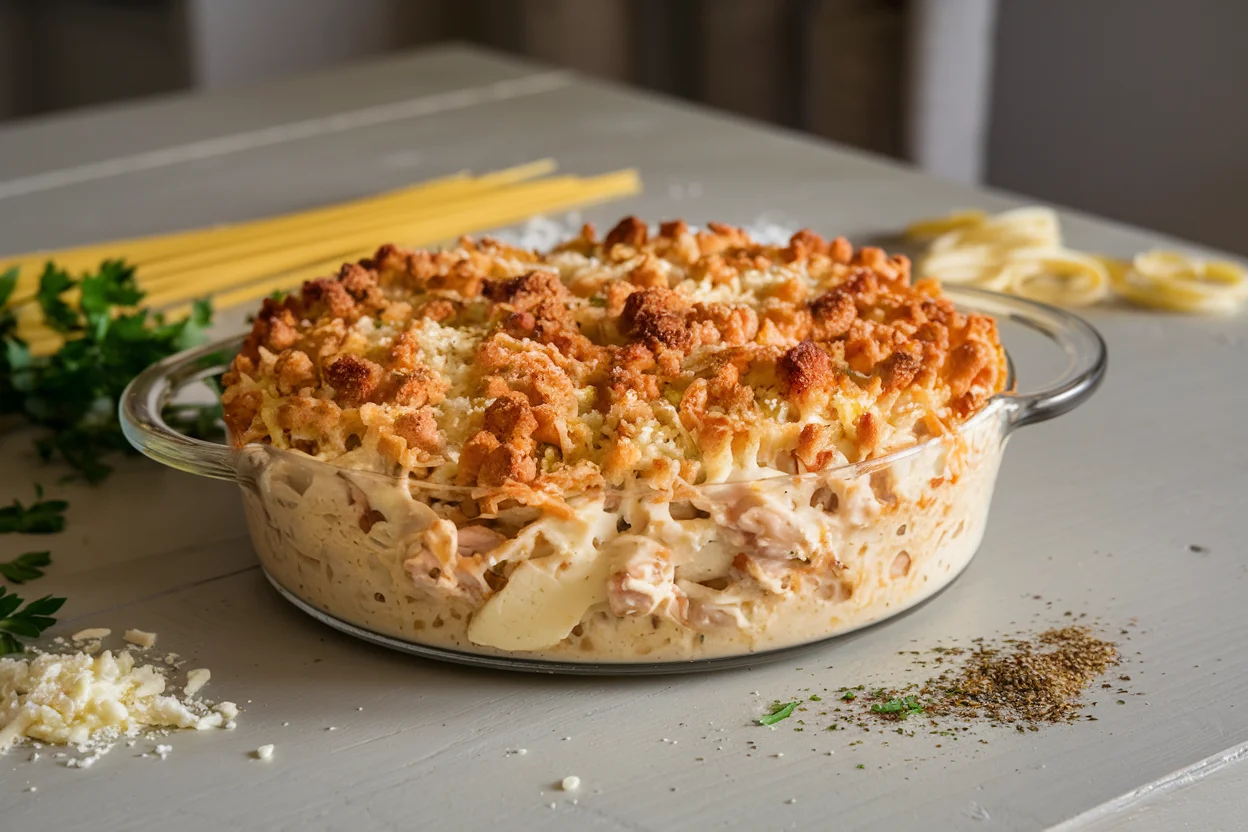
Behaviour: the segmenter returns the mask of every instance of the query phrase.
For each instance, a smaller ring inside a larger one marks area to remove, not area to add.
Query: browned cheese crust
[[[908,259],[800,230],[786,245],[759,245],[740,229],[716,223],[699,232],[678,221],[664,223],[655,237],[639,219],[629,216],[600,240],[592,227],[547,254],[518,249],[487,238],[438,252],[382,246],[371,259],[344,265],[336,276],[313,280],[283,300],[266,300],[225,379],[224,413],[234,445],[265,443],[372,470],[531,495],[640,482],[658,488],[774,473],[810,471],[870,458],[949,431],[982,408],[1006,384],[1006,362],[992,318],[959,312],[933,281],[911,283]]]

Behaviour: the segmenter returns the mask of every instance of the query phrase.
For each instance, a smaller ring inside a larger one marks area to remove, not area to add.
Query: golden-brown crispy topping
[[[316,379],[315,366],[307,354],[299,350],[289,350],[282,353],[275,362],[275,371],[279,392],[285,395],[293,393],[304,387],[313,385]]]
[[[834,340],[843,336],[850,328],[858,314],[858,307],[853,293],[845,289],[839,289],[816,298],[809,306],[812,320],[812,335],[820,341]]]
[[[486,410],[484,416],[484,427],[503,443],[527,443],[537,427],[537,423],[528,400],[522,393],[511,391],[496,399]]]
[[[688,227],[684,220],[675,220],[673,221],[665,221],[660,224],[660,236],[669,239],[676,239],[688,233]]]
[[[334,390],[338,399],[348,406],[356,406],[368,400],[380,383],[384,372],[378,364],[367,359],[352,355],[342,355],[326,366],[324,372],[325,379]]]
[[[836,433],[831,426],[812,423],[804,426],[799,436],[798,443],[794,451],[794,455],[807,471],[819,471],[825,468],[835,459],[837,454],[835,445]]]
[[[391,392],[373,397],[382,400],[388,399],[399,405],[411,407],[421,407],[428,403],[436,405],[444,399],[447,388],[447,381],[432,372],[430,368],[420,365],[407,372],[395,372],[389,383]]]
[[[620,243],[635,248],[639,248],[645,245],[648,233],[646,224],[633,215],[621,220],[608,234],[604,242],[604,248],[609,250]]]
[[[567,289],[556,274],[546,271],[532,271],[520,276],[491,282],[485,288],[485,295],[492,301],[509,304],[517,310],[528,311],[540,308],[545,304],[560,304],[567,298]]]
[[[352,317],[355,312],[355,302],[346,288],[336,280],[328,278],[321,278],[304,284],[302,293],[305,304],[309,302],[323,307],[324,313],[330,317],[346,319]]]
[[[394,433],[407,441],[408,447],[421,450],[431,454],[442,450],[443,442],[439,432],[435,414],[428,408],[423,408],[414,412],[405,413],[396,418],[394,424]]]
[[[483,508],[536,490],[621,484],[638,477],[661,483],[726,476],[731,465],[773,464],[785,470],[820,470],[842,461],[864,459],[949,430],[979,410],[1005,383],[1007,368],[993,320],[959,312],[931,280],[910,285],[907,259],[802,229],[781,246],[756,243],[741,229],[713,222],[698,232],[679,220],[663,223],[653,236],[641,220],[628,216],[599,241],[592,226],[545,255],[490,240],[463,239],[450,251],[408,251],[389,245],[280,301],[267,298],[225,379],[224,415],[233,443],[269,442],[331,459],[357,447],[374,448],[387,463],[418,476],[499,489]]]
[[[909,353],[897,351],[891,354],[880,366],[880,376],[883,381],[885,390],[898,391],[907,387],[912,383],[922,367],[921,361]]]
[[[828,386],[833,379],[833,372],[830,359],[827,353],[812,341],[807,340],[799,343],[787,351],[781,359],[780,365],[792,393],[798,397],[815,388]]]
[[[869,456],[871,451],[880,444],[882,436],[882,429],[878,418],[872,412],[865,412],[856,420],[857,438],[859,445],[864,450],[864,456]]]
[[[488,431],[482,430],[476,433],[464,446],[461,452],[456,480],[456,484],[465,485],[476,482],[481,468],[489,454],[501,446],[498,438]]]
[[[395,338],[388,351],[388,358],[390,366],[397,370],[412,370],[420,363],[419,346],[415,336],[410,330],[401,333]]]
[[[692,338],[685,316],[689,304],[675,291],[653,287],[634,292],[626,298],[620,320],[622,329],[628,336],[656,349],[664,346],[679,350],[686,350],[692,345]]]
[[[849,264],[853,255],[853,248],[847,238],[843,237],[837,237],[831,244],[829,248],[829,255],[832,261],[839,264]]]
[[[990,348],[980,341],[969,341],[959,346],[951,352],[949,363],[949,381],[951,392],[955,397],[964,395],[973,385],[988,386],[992,378],[980,376],[986,373],[991,373],[993,369],[993,356]]]
[[[536,475],[536,460],[517,448],[506,445],[502,445],[489,452],[481,466],[478,477],[478,483],[483,486],[492,487],[502,486],[509,481],[514,481],[524,483],[532,481]]]

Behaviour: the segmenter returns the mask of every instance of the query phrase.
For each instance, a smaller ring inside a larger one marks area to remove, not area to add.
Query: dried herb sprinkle
[[[945,672],[925,685],[922,692],[936,699],[936,712],[969,719],[985,719],[999,723],[1054,723],[1074,721],[1079,715],[1081,694],[1097,678],[1120,661],[1116,644],[1096,637],[1088,627],[1068,626],[1048,630],[1031,640],[1007,639],[1000,648],[978,643],[961,669],[955,673]]]
[[[1029,637],[1013,637],[994,642],[978,639],[968,648],[940,646],[927,651],[933,659],[911,650],[916,666],[935,665],[939,673],[922,684],[911,684],[898,689],[858,686],[837,689],[837,700],[842,703],[827,730],[846,728],[836,722],[843,720],[869,732],[870,719],[897,722],[921,715],[933,734],[953,737],[970,729],[968,723],[1011,725],[1021,732],[1038,730],[1040,725],[1075,721],[1080,717],[1083,693],[1121,659],[1115,643],[1099,638],[1089,627],[1077,624],[1051,629]],[[775,702],[770,713],[758,721],[766,726],[788,717],[798,703]]]

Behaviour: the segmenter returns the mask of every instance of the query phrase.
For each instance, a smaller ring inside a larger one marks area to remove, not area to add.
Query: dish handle
[[[245,336],[239,335],[228,339],[220,340],[174,355],[154,364],[133,379],[122,394],[119,405],[119,418],[123,432],[130,443],[143,454],[161,463],[186,472],[234,482],[239,481],[232,450],[229,445],[200,440],[178,432],[165,421],[163,411],[176,394],[189,385],[215,376],[224,371],[242,345]]]
[[[1060,377],[1050,385],[1038,391],[1023,393],[1008,393],[1002,396],[1007,407],[1010,427],[1016,428],[1054,418],[1072,410],[1091,396],[1103,381],[1108,366],[1108,350],[1103,338],[1089,323],[1073,313],[1032,300],[974,288],[945,286],[945,291],[956,300],[963,298],[978,311],[986,312],[999,319],[1009,319],[1045,336],[1066,354],[1069,363]]]

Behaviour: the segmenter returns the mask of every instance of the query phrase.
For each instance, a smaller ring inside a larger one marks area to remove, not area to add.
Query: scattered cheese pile
[[[1170,310],[1203,313],[1234,313],[1248,300],[1248,271],[1238,263],[1200,259],[1176,251],[1158,250],[1138,255],[1130,263],[1065,247],[1057,213],[1044,207],[1026,207],[991,216],[979,211],[967,211],[914,223],[906,229],[908,238],[932,240],[916,267],[916,275],[1016,294],[1064,306],[1087,306],[1115,294],[1133,303]]]
[[[84,765],[89,765],[118,738],[135,736],[150,729],[231,727],[239,709],[231,701],[213,706],[190,697],[210,678],[207,670],[189,672],[185,694],[180,698],[167,692],[166,669],[151,665],[137,665],[129,649],[114,654],[107,650],[97,655],[84,652],[61,654],[44,653],[27,658],[0,658],[0,752],[24,740],[73,745],[96,752]]]

